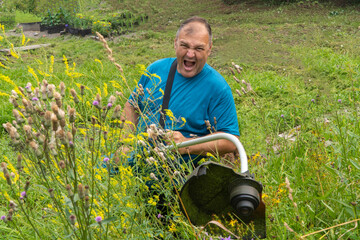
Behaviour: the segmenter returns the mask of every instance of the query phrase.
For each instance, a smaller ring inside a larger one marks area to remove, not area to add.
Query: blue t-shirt
[[[224,132],[239,136],[239,131],[236,110],[232,94],[231,89],[223,77],[206,63],[201,72],[192,78],[185,78],[176,71],[170,97],[169,108],[172,113],[167,114],[165,125],[165,129],[170,129],[175,131],[179,131],[186,137],[203,136],[210,133],[206,125],[206,119],[216,131]],[[176,58],[167,58],[156,61],[147,68],[147,73],[142,75],[137,87],[130,97],[129,101],[133,104],[137,103],[142,113],[138,125],[138,131],[145,131],[148,126],[153,123],[158,124],[160,116],[161,107],[166,84],[171,65]],[[140,90],[140,84],[144,90]]]

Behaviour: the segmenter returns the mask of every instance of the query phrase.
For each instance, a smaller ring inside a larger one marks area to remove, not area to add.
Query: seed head
[[[69,122],[71,123],[75,122],[76,114],[76,110],[73,108],[69,108],[68,112],[69,118]]]
[[[65,92],[66,88],[64,82],[61,82],[59,86],[60,90],[60,93],[63,98],[65,96]]]
[[[32,91],[32,85],[29,81],[25,87],[26,91],[29,93],[33,92]]]
[[[116,99],[116,97],[112,95],[109,97],[108,103],[111,103],[113,105],[115,103]]]
[[[54,93],[54,97],[57,105],[60,109],[62,106],[62,102],[61,101],[62,97],[61,99],[61,94],[55,91]]]
[[[71,186],[68,184],[67,183],[66,190],[68,191],[68,195],[71,197],[75,196],[74,195],[71,189]]]
[[[75,225],[76,220],[76,216],[74,215],[70,215],[69,219],[71,224],[74,225]]]
[[[72,96],[75,103],[79,103],[79,101],[76,91],[73,89],[71,89],[70,92]]]
[[[78,187],[78,192],[80,199],[83,199],[85,197],[84,190],[84,186],[81,184],[79,184]]]
[[[49,190],[48,188],[48,191],[50,195],[51,198],[54,198],[54,191],[53,193],[54,189],[50,188]]]
[[[84,93],[85,87],[86,86],[82,85],[80,87],[80,93],[83,97]]]
[[[121,107],[120,105],[116,105],[114,109],[114,111],[112,117],[113,121],[115,119],[120,119],[121,115]]]
[[[150,173],[150,178],[156,181],[158,181],[158,179],[155,175],[154,173]]]
[[[24,188],[25,191],[27,191],[30,185],[30,181],[26,181]]]
[[[66,166],[64,161],[62,159],[61,162],[60,160],[58,164],[61,169],[65,169]]]
[[[52,114],[51,117],[52,129],[55,133],[59,128],[59,125],[57,117],[55,114]]]
[[[53,113],[49,111],[46,111],[44,117],[44,127],[47,129],[51,126],[52,118]]]
[[[49,84],[47,88],[47,96],[50,100],[51,99],[54,97],[55,85],[51,84]]]
[[[17,108],[19,105],[15,97],[14,96],[10,96],[9,100],[10,102],[14,107],[15,108]]]

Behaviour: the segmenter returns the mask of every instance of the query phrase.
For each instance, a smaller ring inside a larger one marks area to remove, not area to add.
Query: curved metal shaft
[[[176,144],[176,148],[179,148],[186,147],[207,142],[213,141],[221,139],[225,139],[230,141],[236,146],[240,156],[241,166],[241,173],[244,173],[248,171],[248,165],[247,156],[244,148],[238,138],[231,134],[225,133],[218,133],[210,135],[209,135],[202,137],[197,138],[184,142]],[[174,144],[169,146],[167,146],[167,148],[171,149],[175,148]]]

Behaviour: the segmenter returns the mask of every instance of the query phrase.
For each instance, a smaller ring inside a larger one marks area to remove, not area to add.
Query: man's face
[[[175,38],[174,46],[175,48],[178,63],[177,64],[177,70],[183,77],[190,78],[195,76],[200,73],[206,63],[207,59],[211,52],[212,43],[208,42],[210,41],[208,32],[204,24],[197,22],[193,22],[184,26],[179,33],[178,38]]]

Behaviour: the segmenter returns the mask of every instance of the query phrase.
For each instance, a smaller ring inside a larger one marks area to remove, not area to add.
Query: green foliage
[[[12,12],[1,12],[0,17],[0,23],[6,26],[7,27],[14,27],[15,23],[15,14]]]

